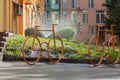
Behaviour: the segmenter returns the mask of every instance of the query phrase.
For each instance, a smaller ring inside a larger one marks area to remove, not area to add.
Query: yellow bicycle
[[[42,30],[38,28],[41,26],[35,26],[35,28],[34,35],[32,36],[27,37],[23,43],[22,48],[22,53],[24,61],[28,64],[32,65],[37,63],[41,57],[49,58],[50,62],[55,64],[59,62],[61,59],[64,53],[64,45],[62,39],[58,36],[55,35],[55,31],[54,28],[56,24],[52,24],[52,29],[50,30]],[[39,31],[51,31],[53,36],[50,38],[48,42],[44,41],[46,42],[40,42],[39,38],[36,36],[36,32]]]
[[[113,28],[116,26],[112,24],[111,27],[111,29],[110,30],[106,29],[105,30],[103,26],[98,26],[97,34],[94,35],[90,38],[88,46],[88,56],[91,64],[95,66],[97,66],[101,64],[103,60],[104,59],[108,59],[109,62],[113,64],[115,64],[119,61],[120,55],[120,45],[118,37],[115,35],[114,34]],[[111,36],[109,40],[107,41],[103,41],[103,40],[100,36],[100,32],[105,33],[103,32],[111,33]]]

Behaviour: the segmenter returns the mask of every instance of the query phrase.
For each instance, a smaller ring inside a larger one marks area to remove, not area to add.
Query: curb
[[[63,63],[78,63],[87,64],[91,64],[89,60],[90,59],[61,59],[60,62]],[[17,57],[19,56],[15,57],[17,56],[3,56],[3,60],[1,61],[12,61],[10,62],[15,61],[24,61],[22,57]],[[49,58],[40,58],[39,62],[50,62]],[[102,64],[110,64],[108,60],[104,60],[103,59]],[[98,62],[98,60],[93,60],[94,62]],[[55,58],[54,60],[56,60]],[[31,60],[32,60],[32,59],[31,58]],[[120,62],[119,61],[119,63],[120,63]]]

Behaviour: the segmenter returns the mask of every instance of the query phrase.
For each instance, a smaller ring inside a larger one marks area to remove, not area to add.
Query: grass
[[[63,38],[64,46],[64,50],[65,48],[64,53],[64,58],[87,58],[88,56],[87,44],[83,43],[84,42],[78,43],[77,43],[74,41],[69,41],[69,42],[64,39]],[[25,37],[21,35],[17,35],[13,36],[7,40],[6,46],[4,52],[5,55],[18,56],[22,56],[21,52],[22,48],[22,46],[21,48],[22,44],[26,37]],[[95,46],[92,46],[91,49],[91,55],[96,58],[100,58],[101,54],[100,52],[96,52],[95,50]],[[110,50],[110,57],[114,59],[118,56],[117,53],[119,51]],[[47,38],[43,38],[39,37],[40,42],[47,42],[50,40]],[[56,49],[57,50],[55,51],[60,53],[61,51],[61,47],[60,47]],[[107,49],[104,50],[105,54],[107,54]],[[50,49],[51,48],[54,46],[50,45]],[[58,41],[57,42],[58,44]],[[59,47],[59,44],[58,45]]]

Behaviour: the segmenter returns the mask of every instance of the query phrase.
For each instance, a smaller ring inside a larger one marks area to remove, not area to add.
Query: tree
[[[114,32],[116,34],[120,36],[120,0],[106,0],[108,1],[105,5],[107,9],[107,16],[105,18],[105,23],[108,27],[106,28],[110,28],[110,24],[115,24],[116,26]]]

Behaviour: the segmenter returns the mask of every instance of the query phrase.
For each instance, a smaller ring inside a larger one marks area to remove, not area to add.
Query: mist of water
[[[52,30],[52,24],[49,24],[49,21],[48,23],[40,22],[42,21],[38,18],[37,17],[34,23],[34,25],[40,26],[39,29],[42,30]],[[55,28],[55,32],[56,32],[65,27],[73,27],[69,24],[71,24],[70,21],[66,21],[62,20],[61,21],[60,23],[56,23],[59,25],[55,25],[54,30]],[[48,31],[41,31],[41,32],[47,39],[51,34],[52,36],[52,32]],[[55,23],[56,24],[54,21],[53,25]],[[74,28],[76,27],[74,26],[73,26]]]

